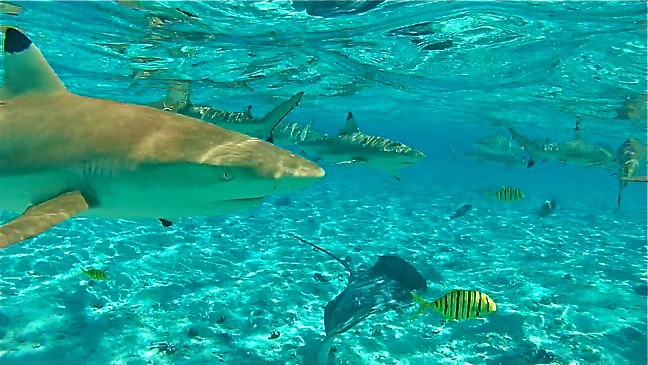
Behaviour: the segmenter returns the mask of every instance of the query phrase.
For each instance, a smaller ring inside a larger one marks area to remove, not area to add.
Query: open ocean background
[[[531,169],[453,159],[450,146],[467,151],[475,140],[515,129],[538,140],[568,141],[578,114],[585,140],[616,150],[630,136],[646,142],[646,120],[614,119],[626,99],[647,93],[647,6],[645,1],[485,2],[385,1],[367,11],[348,14],[331,12],[328,4],[302,4],[289,1],[101,2],[11,2],[24,8],[17,16],[0,13],[1,25],[17,26],[28,34],[69,89],[78,94],[140,104],[162,100],[172,80],[192,80],[192,102],[237,111],[251,104],[256,117],[301,90],[305,98],[285,121],[306,123],[313,118],[315,129],[335,134],[351,110],[362,131],[402,142],[425,153],[426,160],[404,171],[399,182],[386,172],[355,166],[324,166],[328,176],[306,190],[270,198],[259,207],[229,215],[181,219],[168,229],[157,222],[74,218],[25,243],[0,251],[0,364],[310,364],[324,333],[323,306],[344,288],[347,276],[338,264],[287,235],[294,232],[359,265],[371,265],[380,254],[397,254],[415,266],[428,281],[427,299],[434,299],[457,287],[487,292],[498,305],[498,312],[485,320],[445,322],[432,311],[412,321],[407,311],[373,315],[334,341],[338,364],[646,364],[647,356],[646,183],[625,187],[622,207],[616,205],[618,183],[613,170],[540,161]],[[527,195],[520,201],[506,204],[484,194],[510,184]],[[95,282],[79,274],[81,267],[102,268],[110,279]],[[542,202],[553,197],[559,204],[553,216],[540,219],[536,214]],[[447,219],[462,204],[473,204],[473,210],[459,220]],[[4,222],[18,212],[1,212]]]

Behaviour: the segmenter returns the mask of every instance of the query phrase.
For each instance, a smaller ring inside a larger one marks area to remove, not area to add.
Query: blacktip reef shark
[[[647,147],[634,138],[629,138],[619,148],[616,158],[618,169],[617,176],[619,180],[619,187],[617,203],[620,207],[622,190],[630,182],[646,182],[646,176],[636,176],[638,171],[639,164],[643,162],[645,164],[647,156]]]
[[[27,209],[19,216],[0,228],[0,249],[34,236],[71,217],[76,215],[121,218],[147,218],[213,215],[251,207],[259,203],[265,196],[306,187],[323,177],[324,171],[314,163],[268,143],[191,118],[147,107],[76,95],[68,91],[30,39],[17,29],[9,27],[4,28],[4,83],[0,92],[0,209],[17,212]]]
[[[270,142],[272,142],[271,133],[275,128],[300,102],[304,94],[303,92],[299,92],[286,101],[269,112],[262,118],[257,118],[253,117],[251,112],[252,106],[247,106],[243,112],[234,112],[218,109],[208,106],[194,105],[190,99],[190,87],[188,82],[175,82],[166,97],[162,101],[149,105],[156,108],[162,109],[205,121],[222,127],[231,130]]]
[[[312,128],[313,119],[308,124],[297,123],[281,123],[273,129],[267,141],[279,146],[292,146],[308,140],[314,140],[322,137],[326,134],[317,131]]]
[[[341,165],[346,164],[359,164],[389,171],[398,179],[400,169],[411,166],[421,161],[426,157],[423,153],[401,143],[389,140],[380,136],[366,135],[360,131],[351,112],[349,112],[344,126],[337,135],[327,135],[320,138],[305,140],[297,144],[300,149],[309,155],[325,162]]]
[[[601,166],[607,168],[615,166],[615,156],[605,148],[585,142],[582,138],[580,127],[580,117],[576,123],[574,136],[572,140],[567,142],[552,143],[546,142],[544,146],[540,147],[532,141],[511,128],[509,129],[513,137],[526,150],[529,155],[529,160],[526,167],[532,167],[537,161],[542,160],[546,161],[555,160],[574,165],[589,166]]]
[[[501,135],[496,135],[479,140],[474,143],[476,150],[459,151],[455,150],[453,146],[450,146],[453,160],[464,158],[481,162],[485,162],[503,165],[507,167],[514,167],[518,166],[522,167],[526,165],[526,153],[523,147],[509,137]]]
[[[353,327],[371,315],[396,310],[404,309],[413,305],[411,291],[423,292],[427,290],[427,283],[420,273],[410,264],[398,256],[392,255],[379,256],[375,264],[368,268],[356,268],[352,267],[348,258],[344,260],[324,249],[295,235],[290,235],[296,239],[324,253],[342,265],[349,274],[349,278],[346,288],[325,306],[324,317],[325,337],[318,350],[318,365],[324,365],[328,363],[330,348],[335,338]]]

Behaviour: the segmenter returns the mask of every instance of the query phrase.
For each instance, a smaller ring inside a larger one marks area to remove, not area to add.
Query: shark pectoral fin
[[[512,135],[513,139],[517,141],[527,152],[529,155],[529,160],[527,166],[529,168],[535,165],[535,161],[537,161],[541,156],[541,150],[537,147],[535,143],[523,136],[513,129],[509,127],[509,130]]]
[[[338,135],[348,135],[352,134],[359,133],[359,129],[355,120],[353,116],[352,112],[348,112],[348,113],[344,127],[339,131]]]
[[[263,135],[268,136],[272,136],[272,133],[279,123],[298,105],[302,98],[305,92],[299,92],[293,96],[288,100],[272,110],[264,116],[261,122],[264,128]]]
[[[390,171],[395,179],[399,181],[401,180],[400,175],[400,171],[398,170],[392,169],[388,170]]]
[[[31,206],[17,218],[1,227],[0,228],[0,248],[4,248],[13,244],[20,242],[37,235],[69,218],[85,210],[89,207],[84,197],[78,192],[69,192],[38,205]]]
[[[4,46],[3,48],[5,57],[4,84],[0,92],[0,99],[9,99],[16,96],[27,93],[50,93],[66,91],[65,87],[44,58],[38,48],[34,45],[30,39],[17,29],[10,27],[3,28],[4,38]]]

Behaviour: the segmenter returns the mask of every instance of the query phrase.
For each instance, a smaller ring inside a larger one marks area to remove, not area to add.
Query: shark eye
[[[228,181],[233,180],[235,176],[234,175],[231,171],[227,170],[225,171],[224,171],[222,176],[223,180]]]

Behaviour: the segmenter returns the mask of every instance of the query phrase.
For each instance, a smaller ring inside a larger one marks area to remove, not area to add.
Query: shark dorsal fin
[[[349,112],[346,119],[346,122],[343,128],[339,131],[338,135],[348,135],[352,134],[359,133],[359,129],[351,112]]]
[[[243,115],[247,118],[252,118],[251,109],[252,109],[252,105],[248,105],[243,112]]]
[[[66,91],[66,88],[56,75],[39,50],[30,39],[17,29],[7,26],[4,30],[4,47],[3,47],[5,62],[4,77],[4,83],[0,93],[0,98],[6,99],[28,93],[52,93]]]

